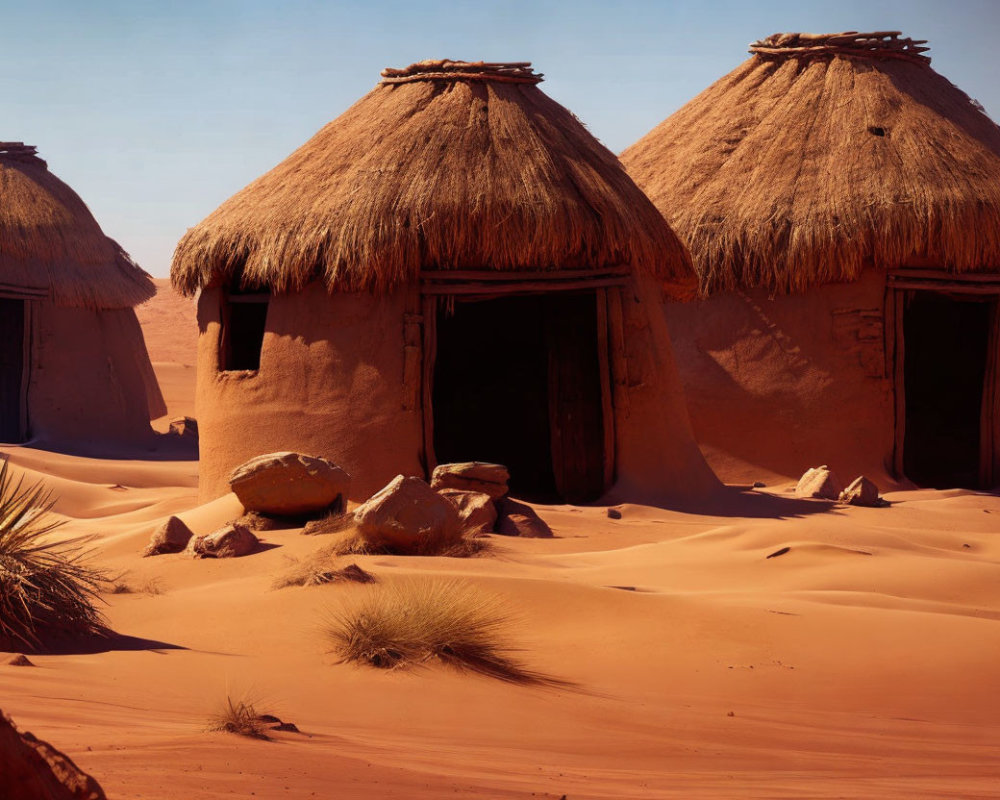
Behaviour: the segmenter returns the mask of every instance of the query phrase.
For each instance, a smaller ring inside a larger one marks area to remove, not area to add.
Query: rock
[[[879,489],[875,484],[864,476],[859,476],[846,487],[839,495],[839,500],[844,503],[853,505],[875,507],[880,506],[883,502],[879,496]]]
[[[168,520],[158,527],[152,535],[149,543],[143,553],[144,557],[181,552],[188,546],[193,534],[185,523],[175,516],[170,516]]]
[[[459,512],[453,503],[433,490],[427,483],[418,478],[399,475],[385,487],[355,510],[354,518],[357,531],[366,543],[376,548],[384,548],[403,555],[424,552],[429,548],[447,545],[461,540],[461,524]]]
[[[71,759],[45,742],[37,739],[30,732],[21,733],[7,716],[0,711],[0,798],[15,800],[106,800],[106,795],[98,783],[79,769]]]
[[[611,519],[618,520],[622,518],[622,514],[620,510],[613,508],[609,507],[606,511],[607,517]]]
[[[290,452],[277,452],[256,457],[236,468],[229,478],[230,487],[246,510],[281,516],[299,516],[325,510],[336,504],[342,510],[350,486],[350,476],[342,469],[326,459]]]
[[[485,493],[494,501],[506,496],[508,492],[509,471],[505,466],[483,462],[464,462],[438,465],[432,473],[431,487],[437,490],[448,488]]]
[[[192,538],[188,549],[195,557],[204,558],[228,558],[245,556],[255,551],[259,544],[258,538],[246,527],[236,524],[229,524],[205,536]]]
[[[438,493],[453,503],[458,510],[462,528],[463,535],[476,535],[494,532],[498,514],[494,503],[490,496],[484,493],[454,489],[439,489]]]
[[[501,500],[499,510],[500,514],[497,532],[502,535],[532,538],[547,538],[553,536],[552,530],[537,514],[529,505],[508,498]]]
[[[3,663],[9,666],[35,666],[24,654],[9,654]]]
[[[819,467],[810,469],[800,478],[795,490],[796,496],[802,498],[819,498],[833,500],[838,500],[844,487],[837,477],[827,466],[823,465]]]
[[[170,420],[168,432],[183,439],[197,440],[199,435],[197,419],[187,416],[181,416]]]
[[[760,488],[765,488],[767,484],[761,481],[754,481],[751,487],[755,489]]]

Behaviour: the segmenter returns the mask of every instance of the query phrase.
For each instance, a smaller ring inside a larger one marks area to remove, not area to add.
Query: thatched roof
[[[384,72],[378,85],[283,162],[235,195],[184,236],[175,252],[171,275],[174,286],[185,294],[227,280],[242,269],[243,285],[269,286],[275,291],[295,290],[320,277],[330,289],[383,291],[415,277],[420,270],[531,270],[594,269],[632,264],[645,266],[664,280],[675,293],[688,295],[696,284],[686,250],[616,159],[569,111],[542,93],[529,63],[503,64],[432,61]]]
[[[0,294],[29,295],[51,299],[59,305],[98,308],[121,308],[134,306],[154,296],[155,288],[149,276],[137,266],[118,244],[106,236],[80,197],[47,169],[46,162],[37,157],[35,148],[19,142],[0,142]]]
[[[777,34],[751,46],[752,57],[695,98],[621,154],[622,162],[689,247],[704,291],[760,286],[778,292],[801,290],[817,283],[856,280],[864,268],[931,265],[959,272],[1000,270],[1000,130],[977,103],[930,68],[922,42],[899,38],[898,32],[823,35]]]

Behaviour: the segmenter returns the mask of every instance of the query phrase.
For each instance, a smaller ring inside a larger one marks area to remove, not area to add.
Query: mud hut
[[[627,149],[620,158],[691,250],[704,301],[666,307],[695,430],[712,465],[725,480],[747,480],[768,475],[792,476],[825,461],[848,477],[859,472],[931,486],[989,487],[1000,483],[1000,392],[998,388],[1000,267],[1000,131],[981,106],[932,69],[923,44],[892,32],[823,34],[777,34],[751,45],[752,56]]]
[[[49,171],[35,148],[18,142],[0,142],[0,443],[19,443],[27,440],[43,445],[79,447],[89,451],[152,440],[150,420],[166,412],[133,307],[153,296],[155,290],[151,280],[99,226],[80,197]]]
[[[231,468],[260,452],[291,449],[332,458],[352,474],[354,497],[364,498],[399,473],[425,475],[437,462],[495,460],[511,467],[513,492],[534,499],[590,500],[609,494],[656,501],[703,494],[717,484],[693,440],[659,305],[663,291],[686,297],[696,285],[688,255],[657,211],[616,161],[570,112],[541,92],[531,65],[432,61],[383,72],[381,83],[280,164],[238,193],[185,235],[177,247],[171,275],[174,287],[188,296],[200,291],[197,413],[201,438],[201,487],[203,499],[222,494]]]

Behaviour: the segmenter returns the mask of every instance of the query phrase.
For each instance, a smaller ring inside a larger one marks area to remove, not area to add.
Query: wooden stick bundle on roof
[[[399,70],[383,70],[383,81],[283,162],[227,201],[181,240],[175,253],[171,276],[175,287],[186,294],[242,276],[243,284],[293,292],[320,278],[329,290],[386,292],[428,270],[553,271],[599,269],[627,265],[651,270],[677,296],[688,296],[696,285],[686,250],[617,160],[569,111],[542,93],[537,85],[541,78],[526,62],[496,63],[441,60],[421,62]]]

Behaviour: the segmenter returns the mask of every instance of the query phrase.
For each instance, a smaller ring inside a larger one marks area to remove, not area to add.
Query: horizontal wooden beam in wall
[[[557,281],[587,278],[599,278],[617,276],[628,276],[632,270],[628,265],[597,269],[573,270],[541,270],[508,272],[492,270],[425,270],[418,273],[421,281],[443,282],[447,281],[504,282],[536,280]]]
[[[4,284],[0,283],[0,298],[20,300],[29,300],[48,299],[50,295],[49,290],[43,287],[26,287]]]
[[[917,290],[956,293],[975,295],[1000,295],[1000,281],[993,284],[983,283],[974,284],[962,282],[903,280],[891,280],[888,284],[888,288],[902,290]]]
[[[1000,285],[1000,273],[957,273],[944,270],[916,269],[898,269],[887,272],[890,285],[901,280],[910,280],[934,282],[941,282],[967,284],[993,284]]]
[[[569,281],[519,281],[489,284],[464,283],[452,285],[423,284],[421,288],[422,293],[426,295],[447,295],[478,296],[561,291],[577,291],[626,285],[628,276]]]

